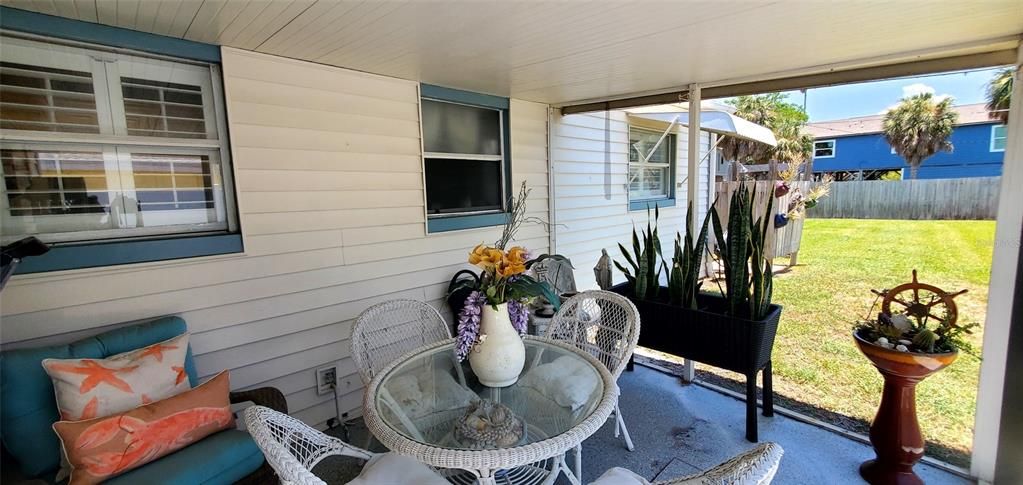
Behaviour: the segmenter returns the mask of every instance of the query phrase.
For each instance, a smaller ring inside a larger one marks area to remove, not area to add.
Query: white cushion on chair
[[[585,404],[598,385],[597,377],[585,361],[571,356],[562,356],[552,362],[540,365],[532,369],[522,378],[521,386],[531,387],[554,400],[558,405],[575,410]]]
[[[348,483],[348,485],[389,485],[406,484],[429,485],[450,485],[447,481],[427,466],[410,457],[391,453],[384,453],[375,456],[366,463],[358,477]]]
[[[619,467],[615,467],[608,470],[595,481],[588,485],[649,485],[650,482],[633,472],[627,469]]]

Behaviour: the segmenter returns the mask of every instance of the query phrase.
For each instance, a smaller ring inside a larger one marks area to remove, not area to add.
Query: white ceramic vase
[[[469,354],[469,364],[481,383],[489,387],[508,387],[516,382],[524,366],[525,358],[525,349],[521,337],[512,325],[506,304],[498,305],[496,311],[492,306],[484,304],[482,311],[480,329],[480,338]]]

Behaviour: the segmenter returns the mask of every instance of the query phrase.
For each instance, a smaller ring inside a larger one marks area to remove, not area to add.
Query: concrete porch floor
[[[583,445],[583,479],[585,483],[595,479],[608,468],[615,466],[626,467],[650,480],[675,478],[709,468],[753,446],[744,439],[745,407],[744,402],[698,385],[681,385],[678,378],[642,365],[635,365],[635,372],[625,372],[619,380],[622,391],[619,404],[635,445],[634,452],[626,451],[623,440],[613,437],[613,422],[609,422]],[[818,427],[776,414],[770,418],[759,416],[759,435],[761,440],[779,443],[785,451],[774,484],[863,484],[857,470],[860,462],[875,457],[871,447]],[[921,463],[914,468],[927,484],[963,484],[971,482],[948,472]]]
[[[744,439],[745,402],[698,385],[682,385],[679,378],[637,363],[633,372],[624,372],[618,382],[622,390],[619,404],[636,448],[631,453],[627,450],[622,439],[613,437],[613,422],[609,421],[583,444],[583,484],[592,481],[609,468],[617,466],[628,468],[650,480],[666,480],[708,469],[753,446]],[[870,446],[818,427],[776,413],[771,419],[759,415],[759,433],[761,441],[775,441],[783,447],[784,455],[773,483],[786,485],[790,484],[835,485],[866,483],[857,475],[860,462],[875,457]],[[930,485],[967,484],[972,482],[938,468],[921,463],[914,470]],[[330,483],[343,483],[358,473],[358,467],[335,469],[337,465],[325,463],[313,470]],[[348,438],[355,444],[365,443],[366,430],[360,419],[350,425]],[[569,484],[562,476],[556,484]]]

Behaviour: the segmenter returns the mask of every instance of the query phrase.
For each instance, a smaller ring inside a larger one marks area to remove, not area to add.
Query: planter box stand
[[[746,439],[752,442],[758,442],[757,411],[757,374],[763,371],[763,416],[773,417],[773,381],[771,361],[771,353],[782,308],[775,304],[764,321],[753,321],[727,316],[717,312],[688,309],[662,301],[641,300],[631,297],[631,288],[625,283],[608,289],[629,298],[636,305],[641,317],[642,324],[639,340],[639,345],[701,363],[743,374],[746,378]],[[711,295],[702,294],[698,297],[701,308],[723,308],[724,299]],[[667,288],[662,288],[662,294],[667,295]],[[627,370],[632,370],[633,366],[631,360]]]

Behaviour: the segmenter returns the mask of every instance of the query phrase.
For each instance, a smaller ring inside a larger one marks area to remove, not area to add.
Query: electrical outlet
[[[316,377],[317,393],[320,395],[331,393],[337,382],[337,368],[333,366],[321,368],[316,370]]]

